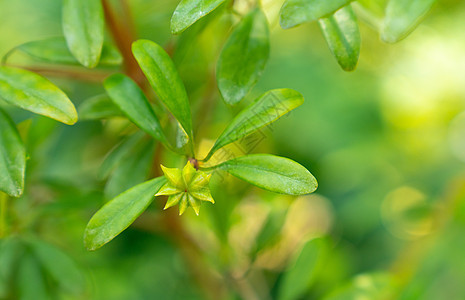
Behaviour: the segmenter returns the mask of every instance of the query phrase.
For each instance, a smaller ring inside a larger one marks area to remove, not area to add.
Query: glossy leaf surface
[[[333,13],[350,2],[352,0],[287,0],[283,5],[280,12],[280,24],[283,29],[287,29],[302,24],[302,23],[315,21],[321,18],[326,17]]]
[[[114,74],[105,80],[104,85],[107,92],[113,101],[128,117],[132,121],[140,128],[157,140],[166,143],[167,141],[162,129],[160,123],[144,93],[134,81],[128,77],[122,74]]]
[[[192,138],[192,123],[190,105],[184,85],[178,73],[174,64],[169,56],[162,47],[152,41],[144,40],[139,40],[133,43],[132,50],[134,55],[146,77],[160,99],[179,122],[190,138]]]
[[[236,158],[222,163],[218,167],[243,180],[266,190],[291,195],[300,195],[312,193],[316,190],[318,184],[315,178],[306,168],[294,161],[287,158],[266,154],[254,154]]]
[[[219,149],[250,134],[259,129],[275,121],[285,114],[294,109],[302,104],[304,100],[302,95],[297,91],[290,89],[275,89],[265,93],[244,109],[233,119],[217,140],[205,159],[206,161]]]
[[[179,34],[181,33],[198,20],[211,12],[224,2],[226,0],[181,0],[179,4],[176,8],[172,16],[171,21],[171,32],[174,34]]]
[[[57,87],[48,80],[41,76],[29,71],[21,69],[9,67],[0,67],[0,97],[11,104],[38,114],[46,116],[64,123],[70,125],[74,124],[77,120],[77,113],[74,106],[67,96]]]
[[[24,186],[24,182],[26,159],[26,153],[25,148],[18,131],[15,125],[9,116],[4,111],[0,109],[0,191],[2,191],[13,197],[18,197],[22,194]]]
[[[146,209],[153,200],[154,196],[166,181],[165,177],[157,177],[157,178],[147,181],[132,188],[117,196],[102,207],[90,220],[85,230],[84,242],[88,250],[95,250],[107,243],[132,224],[137,217]]]
[[[89,68],[93,68],[98,64],[102,50],[104,38],[104,16],[101,1],[91,0],[64,0],[63,3],[62,17],[63,31],[70,51],[77,60],[83,65]]]
[[[360,46],[361,42],[359,29],[356,16],[350,6],[346,6],[339,10],[331,16],[319,20],[319,24],[324,36],[331,51],[337,60],[340,66],[346,71],[351,71],[355,69],[360,55]]]
[[[265,16],[259,9],[255,9],[243,18],[234,30],[227,41],[221,53],[217,67],[217,77],[218,87],[225,102],[231,105],[235,104],[242,100],[256,83],[261,76],[269,56],[270,47],[269,42],[269,32],[267,20]]]

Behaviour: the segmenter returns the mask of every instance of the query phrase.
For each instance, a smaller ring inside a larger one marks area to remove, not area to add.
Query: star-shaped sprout
[[[214,204],[214,201],[211,195],[209,187],[209,182],[211,175],[206,173],[206,172],[195,170],[191,163],[188,161],[182,171],[176,168],[167,168],[161,165],[162,170],[168,182],[161,188],[155,196],[168,195],[169,197],[164,209],[171,207],[179,203],[179,215],[183,214],[188,206],[191,206],[198,216],[199,212],[201,201],[208,201]]]

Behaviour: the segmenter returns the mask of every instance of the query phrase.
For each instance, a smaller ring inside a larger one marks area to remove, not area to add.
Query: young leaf
[[[357,64],[360,52],[360,33],[356,17],[351,7],[347,6],[339,10],[331,16],[325,18],[321,18],[318,22],[331,51],[336,58],[340,66],[346,71],[350,71],[354,70]]]
[[[145,40],[139,40],[133,43],[132,48],[133,53],[146,77],[160,99],[179,122],[192,141],[192,125],[191,114],[188,97],[183,83],[178,73],[174,64],[168,54],[157,44],[151,41]]]
[[[62,37],[55,37],[47,39],[29,42],[28,42],[17,47],[17,49],[38,60],[48,62],[74,65],[79,63],[71,53],[65,39]],[[104,43],[102,49],[99,65],[120,65],[122,62],[122,56],[115,47],[108,43]]]
[[[217,77],[218,87],[224,100],[232,106],[242,100],[259,79],[264,69],[269,56],[270,47],[269,42],[269,33],[268,24],[265,16],[259,9],[255,9],[243,18],[234,30],[224,46],[219,59],[217,67]]]
[[[226,0],[181,0],[174,12],[171,19],[171,30],[172,34],[179,34],[181,33],[201,18],[205,16],[211,12],[224,2]]]
[[[399,41],[406,37],[411,32],[414,30],[431,8],[435,2],[435,0],[390,0],[387,5],[386,10],[386,14],[381,34],[382,40],[389,43],[394,43]]]
[[[241,138],[246,136],[263,127],[275,121],[285,114],[299,106],[303,103],[303,96],[297,91],[290,89],[277,89],[266,92],[262,95],[251,104],[241,111],[230,123],[217,140],[207,156],[204,160],[206,161],[219,149]]]
[[[62,289],[76,294],[84,292],[85,288],[85,279],[82,272],[74,261],[64,252],[54,246],[37,239],[28,241],[36,257],[45,271],[49,273],[54,280],[59,284]]]
[[[165,176],[156,178],[142,183],[126,191],[104,205],[90,220],[85,230],[84,242],[87,250],[95,250],[101,247],[110,241],[128,227],[149,205],[158,191],[166,182]]]
[[[353,0],[286,0],[281,9],[280,14],[280,24],[283,29],[291,28],[306,22],[311,22],[327,16],[333,13]]]
[[[84,101],[78,108],[78,115],[81,120],[91,120],[104,119],[119,116],[123,116],[122,112],[112,101],[107,94],[102,94],[90,98]]]
[[[289,300],[300,299],[315,278],[315,276],[319,270],[326,256],[327,245],[326,244],[326,240],[322,238],[317,238],[306,242],[295,261],[292,265],[285,273],[279,289],[278,300]]]
[[[45,78],[32,72],[20,69],[8,67],[0,67],[0,97],[11,104],[38,114],[46,116],[64,123],[70,125],[74,124],[77,120],[77,113],[73,104],[61,90]]]
[[[107,78],[104,83],[104,86],[108,94],[116,105],[126,114],[131,121],[154,138],[159,141],[166,144],[167,140],[162,130],[160,123],[144,93],[134,81],[128,77],[122,74],[114,74]]]
[[[24,180],[26,160],[26,153],[25,148],[18,131],[15,125],[8,115],[0,109],[0,191],[2,191],[13,197],[18,197],[22,194],[24,186]]]
[[[70,51],[79,62],[86,67],[91,68],[95,67],[99,61],[102,49],[104,38],[104,16],[101,1],[91,0],[63,0],[63,6],[62,17],[63,31]]]
[[[316,190],[318,184],[313,175],[301,165],[294,161],[287,158],[266,154],[254,154],[231,159],[217,166],[219,168],[241,179],[266,190],[274,192],[292,195],[300,195],[312,193]]]

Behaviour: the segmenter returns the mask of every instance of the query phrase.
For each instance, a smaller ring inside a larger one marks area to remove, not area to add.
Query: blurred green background
[[[218,292],[218,299],[293,299],[283,295],[287,279],[286,274],[307,241],[322,236],[327,248],[318,268],[302,265],[303,270],[314,273],[300,299],[465,299],[465,204],[465,36],[464,32],[465,2],[449,0],[440,1],[419,28],[403,41],[394,45],[382,43],[375,28],[361,22],[362,50],[358,69],[352,73],[343,73],[332,56],[316,24],[307,24],[284,32],[277,23],[276,13],[281,1],[262,1],[271,27],[271,56],[264,74],[246,101],[272,88],[292,88],[304,94],[305,104],[262,132],[263,138],[253,152],[267,152],[292,158],[307,167],[318,179],[319,187],[315,194],[297,198],[269,193],[228,178],[229,186],[213,189],[216,205],[203,208],[199,218],[188,212],[181,221],[203,251],[200,263],[211,271],[213,278],[229,287],[225,293]],[[123,136],[125,120],[83,121],[69,127],[7,106],[26,138],[29,156],[25,197],[12,200],[21,235],[38,238],[63,250],[75,260],[85,276],[85,293],[58,292],[57,299],[205,299],[207,294],[193,278],[182,247],[174,238],[160,231],[155,221],[163,215],[158,202],[137,223],[99,251],[87,253],[82,244],[83,229],[92,215],[105,201],[105,182],[98,178],[97,173],[105,155]],[[218,12],[195,25],[180,37],[170,36],[169,21],[178,1],[128,0],[138,37],[150,39],[162,45],[178,44],[174,57],[193,102],[194,122],[205,143],[216,137],[236,112],[225,105],[216,91],[211,116],[202,116],[201,96],[215,64],[231,19]],[[19,44],[61,34],[61,0],[0,0],[0,56]],[[77,106],[85,99],[104,92],[100,84],[48,77],[66,92]],[[269,216],[277,219],[278,227],[262,248],[256,250],[263,237],[263,228],[272,228]],[[118,187],[135,175],[125,168],[109,179]],[[17,55],[11,59],[19,64],[30,61]]]

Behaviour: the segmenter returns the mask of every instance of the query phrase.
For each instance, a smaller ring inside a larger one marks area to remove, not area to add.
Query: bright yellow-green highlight
[[[215,203],[210,193],[209,184],[211,173],[207,173],[202,171],[196,170],[188,160],[183,170],[175,168],[167,168],[161,165],[164,175],[168,182],[159,190],[156,196],[164,195],[168,195],[169,197],[164,209],[169,208],[179,203],[179,215],[182,215],[190,205],[198,216],[199,213],[201,201],[207,201],[213,203]]]

